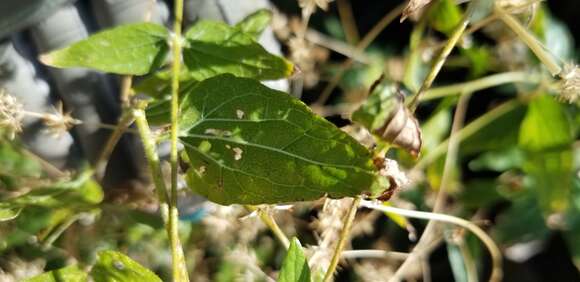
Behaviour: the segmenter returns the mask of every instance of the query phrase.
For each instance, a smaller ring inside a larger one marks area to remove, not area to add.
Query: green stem
[[[507,13],[504,9],[497,5],[495,6],[495,12],[504,23],[523,41],[538,58],[546,67],[551,74],[555,76],[561,73],[562,69],[559,64],[554,58],[538,40],[534,35],[529,32],[526,28],[511,15]]]
[[[177,192],[178,162],[177,139],[179,128],[178,121],[179,107],[178,103],[179,93],[179,76],[181,68],[182,46],[182,29],[183,7],[183,0],[175,0],[174,5],[174,21],[173,25],[172,50],[173,59],[172,64],[171,99],[171,150],[170,155],[171,177],[171,186],[170,197],[168,202],[169,216],[168,220],[169,236],[172,251],[173,271],[173,277],[174,281],[189,281],[182,248],[179,240],[178,227]]]
[[[533,83],[535,82],[539,82],[541,76],[522,72],[507,72],[503,73],[495,74],[489,76],[466,82],[449,85],[447,86],[437,87],[427,90],[420,99],[420,101],[425,101],[458,94],[463,93],[470,93],[497,86],[510,83],[527,82]]]
[[[281,229],[274,219],[272,215],[254,206],[249,205],[245,205],[245,208],[251,211],[255,211],[261,220],[271,231],[285,248],[288,249],[290,245],[289,239],[288,238]]]
[[[143,144],[144,150],[149,167],[153,183],[160,203],[167,204],[168,200],[168,195],[166,186],[163,177],[159,159],[156,149],[155,140],[151,132],[143,110],[144,105],[141,105],[141,107],[133,110],[132,115],[135,120],[139,134]],[[165,222],[167,221],[167,214],[162,214]]]
[[[158,197],[160,202],[160,208],[162,216],[168,236],[171,248],[172,258],[172,273],[175,281],[180,282],[185,282],[189,281],[183,252],[178,234],[178,213],[176,205],[172,205],[163,177],[158,156],[155,145],[155,139],[151,132],[143,110],[144,106],[143,102],[138,108],[133,110],[133,115],[139,131],[140,137],[143,143],[144,149]]]
[[[410,110],[413,111],[415,110],[421,97],[431,86],[440,71],[446,60],[449,55],[458,42],[469,23],[468,17],[465,17],[460,24],[456,27],[451,36],[448,40],[446,44],[439,54],[435,62],[432,66],[429,72],[422,85],[418,91],[411,99],[409,105]]]
[[[323,282],[329,282],[332,278],[340,259],[345,245],[349,236],[350,231],[355,218],[356,213],[361,200],[360,196],[353,199],[353,200],[347,214],[344,219],[343,227],[340,234],[339,240],[337,243],[334,253],[332,257],[328,268],[323,279]]]

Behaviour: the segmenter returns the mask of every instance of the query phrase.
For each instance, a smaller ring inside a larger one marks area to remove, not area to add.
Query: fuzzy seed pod
[[[352,120],[361,124],[381,139],[392,145],[403,149],[407,151],[416,158],[419,154],[422,143],[421,133],[418,121],[404,104],[404,96],[401,90],[395,86],[387,82],[380,82],[374,84],[370,91],[368,99],[358,110],[353,113]]]

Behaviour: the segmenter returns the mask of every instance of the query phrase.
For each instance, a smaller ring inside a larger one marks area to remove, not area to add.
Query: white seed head
[[[47,129],[53,136],[57,137],[61,136],[74,126],[82,123],[81,121],[72,117],[70,112],[65,113],[63,107],[63,103],[57,103],[56,110],[54,114],[44,114],[42,119]]]
[[[4,90],[0,90],[0,128],[7,131],[7,133],[10,139],[13,139],[16,133],[20,132],[22,129],[23,109],[23,105],[18,102],[16,98],[12,96],[7,94]]]
[[[315,12],[315,11],[317,7],[321,9],[326,11],[328,8],[329,3],[333,1],[334,0],[298,0],[299,4],[299,5],[302,9],[302,12],[304,16],[308,16]]]
[[[397,161],[391,159],[385,158],[384,163],[384,168],[379,171],[379,173],[383,176],[385,176],[393,180],[397,186],[398,187],[403,187],[411,182],[409,180],[405,173],[400,168],[397,162]]]
[[[580,69],[577,65],[573,64],[566,64],[563,69],[559,76],[561,77],[562,81],[561,92],[559,96],[559,100],[571,103],[575,103],[580,97]]]

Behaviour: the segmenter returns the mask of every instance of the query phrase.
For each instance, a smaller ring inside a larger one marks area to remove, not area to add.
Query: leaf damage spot
[[[124,266],[123,262],[119,261],[114,261],[113,263],[113,267],[118,270],[121,271],[125,269],[125,264]]]
[[[206,171],[206,167],[205,166],[201,166],[197,169],[196,170],[197,174],[201,175],[202,176],[204,175]]]
[[[236,115],[238,119],[243,119],[243,118],[245,114],[242,110],[238,109],[236,111]]]
[[[242,157],[243,150],[241,148],[237,147],[236,147],[232,149],[234,153],[234,159],[236,160],[240,160]]]
[[[231,131],[218,129],[213,128],[209,128],[205,130],[204,133],[209,135],[226,137],[230,137],[233,135]]]

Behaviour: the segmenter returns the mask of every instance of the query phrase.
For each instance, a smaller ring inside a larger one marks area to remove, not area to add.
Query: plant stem
[[[552,55],[536,37],[532,34],[519,22],[510,14],[509,14],[502,8],[498,5],[495,6],[495,12],[499,17],[530,49],[546,67],[551,74],[555,76],[561,73],[562,69],[559,64]]]
[[[451,36],[448,40],[446,44],[439,54],[431,69],[417,93],[410,99],[409,107],[411,111],[415,110],[421,97],[431,86],[441,69],[445,62],[447,58],[458,42],[469,23],[468,17],[464,17],[461,23],[456,27]]]
[[[343,226],[341,233],[334,252],[332,257],[328,268],[322,281],[327,282],[331,281],[335,271],[338,264],[343,250],[347,240],[349,236],[350,230],[354,221],[359,204],[361,200],[360,196],[353,199],[353,200],[347,214],[344,219]]]
[[[398,260],[406,260],[409,255],[408,253],[389,251],[379,250],[375,250],[372,249],[368,250],[354,250],[342,251],[341,257],[344,259],[371,258],[386,258]]]
[[[440,185],[436,195],[435,203],[433,207],[433,213],[439,213],[444,211],[446,200],[447,202],[447,192],[446,190],[451,182],[453,169],[456,165],[459,146],[460,142],[458,139],[457,132],[462,128],[466,113],[470,94],[466,94],[461,96],[457,105],[454,116],[447,149],[448,154],[446,156]],[[433,221],[429,221],[409,258],[403,263],[395,273],[393,277],[395,279],[404,277],[410,266],[418,259],[423,262],[426,254],[420,250],[427,248],[427,246],[433,239],[437,237],[437,231],[435,223]]]
[[[125,110],[118,123],[109,137],[97,160],[95,164],[95,174],[97,180],[101,180],[104,176],[106,169],[108,161],[116,145],[125,132],[133,121],[134,120],[133,115],[130,111]]]
[[[172,272],[174,281],[180,282],[189,280],[184,257],[178,234],[178,214],[177,207],[172,204],[165,184],[160,166],[159,158],[155,146],[155,139],[151,133],[150,129],[143,110],[144,104],[143,102],[139,108],[133,110],[133,115],[140,134],[140,137],[143,143],[144,149],[158,197],[160,201],[160,209],[170,243],[172,256]]]
[[[409,210],[386,206],[369,201],[363,200],[360,204],[360,206],[385,212],[390,212],[404,216],[414,218],[450,223],[464,228],[470,231],[482,241],[490,253],[492,260],[492,273],[489,281],[500,281],[503,275],[502,268],[502,256],[500,250],[492,239],[480,228],[476,225],[464,219],[444,214]]]
[[[504,73],[494,74],[489,76],[466,82],[449,85],[447,86],[437,87],[427,90],[421,98],[420,96],[420,101],[425,101],[458,94],[465,92],[475,92],[484,89],[510,83],[527,82],[539,82],[541,76],[522,72],[506,72]]]
[[[173,275],[174,282],[189,281],[188,275],[182,248],[179,239],[178,229],[177,190],[178,164],[177,137],[179,129],[178,121],[179,107],[178,103],[179,97],[179,76],[181,68],[182,46],[182,29],[183,7],[183,0],[174,0],[174,17],[172,43],[171,45],[173,58],[172,61],[171,102],[171,136],[170,140],[171,144],[170,159],[171,172],[170,179],[171,184],[170,197],[168,202],[169,216],[168,221],[169,237],[172,253]]]
[[[151,175],[159,201],[163,204],[167,204],[168,200],[168,195],[166,186],[164,181],[156,148],[154,138],[151,132],[143,110],[139,108],[131,112],[136,124],[143,144],[144,150],[151,174]],[[162,214],[165,222],[167,221],[167,214]]]
[[[284,233],[276,222],[272,215],[268,213],[257,207],[249,205],[245,205],[244,207],[249,210],[257,213],[258,216],[261,220],[271,231],[285,248],[285,249],[289,249],[290,243],[288,237]]]

